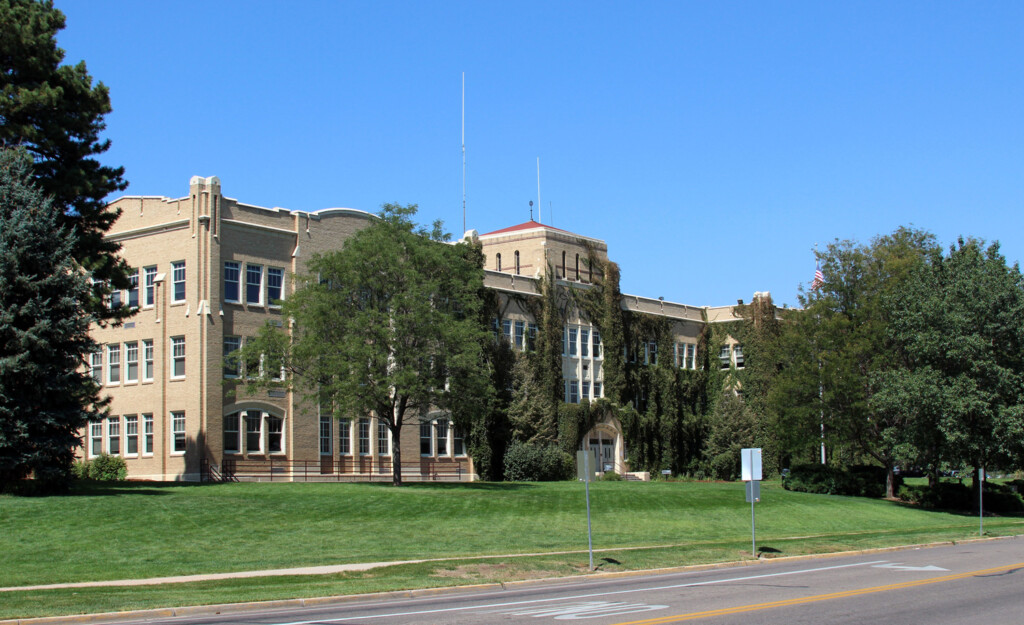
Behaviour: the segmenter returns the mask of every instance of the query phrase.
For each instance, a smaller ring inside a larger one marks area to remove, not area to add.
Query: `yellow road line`
[[[1024,567],[1024,562],[1009,565],[974,571],[880,586],[838,592],[799,598],[756,604],[669,616],[645,620],[620,623],[615,625],[654,625],[687,621],[717,616],[721,616],[810,603],[902,589],[962,579],[970,577],[1002,572]]]

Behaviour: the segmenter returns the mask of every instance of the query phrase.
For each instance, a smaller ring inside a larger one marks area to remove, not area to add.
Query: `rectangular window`
[[[119,290],[114,290],[110,292],[108,302],[108,307],[112,310],[119,309],[122,305],[122,292]]]
[[[157,266],[151,266],[143,268],[144,280],[143,303],[143,308],[153,307],[155,304],[155,287],[157,271]]]
[[[527,331],[527,350],[531,352],[535,350],[536,342],[537,331],[538,329],[537,325],[533,323],[529,323]]]
[[[103,385],[103,355],[101,350],[90,354],[90,369],[93,380],[99,385]]]
[[[727,345],[723,345],[721,348],[719,357],[720,361],[720,369],[728,369],[730,366],[730,347]]]
[[[283,436],[283,419],[275,416],[267,415],[265,419],[267,428],[267,447],[268,453],[284,453]]]
[[[686,359],[688,363],[688,367],[692,369],[697,369],[696,356],[696,344],[686,344]]]
[[[171,361],[171,379],[179,379],[185,377],[185,337],[171,337],[172,346]]]
[[[464,440],[461,431],[453,427],[452,430],[452,452],[454,456],[466,456]]]
[[[594,381],[594,399],[598,399],[602,397],[602,383]]]
[[[502,325],[502,333],[511,345],[512,339],[512,324],[511,320],[505,319],[501,321]]]
[[[111,455],[120,455],[121,451],[121,426],[120,417],[112,416],[107,419],[108,424],[107,433],[107,453]]]
[[[143,452],[146,455],[152,455],[154,450],[154,419],[152,414],[143,414],[144,439]]]
[[[579,403],[579,395],[578,380],[569,380],[569,403],[574,404]]]
[[[107,349],[108,371],[108,384],[120,384],[120,345],[108,345]]]
[[[339,419],[338,422],[339,444],[339,455],[351,455],[351,425],[349,419]]]
[[[685,368],[685,344],[676,342],[674,345],[674,363],[677,368]]]
[[[89,456],[97,456],[103,452],[103,425],[102,421],[91,421],[89,424],[89,439],[90,443]]]
[[[424,421],[420,423],[420,450],[421,456],[432,456],[432,426],[430,422]]]
[[[138,342],[127,342],[125,345],[125,353],[126,371],[125,382],[137,382],[139,371],[138,346]]]
[[[129,278],[130,285],[127,292],[128,306],[133,309],[138,308],[139,304],[139,275],[137,269],[132,269]]]
[[[590,382],[585,380],[581,382],[581,400],[590,400]]]
[[[186,268],[185,261],[172,262],[172,303],[183,302],[186,300]]]
[[[436,442],[437,456],[448,456],[448,428],[449,422],[445,419],[438,419],[435,424]]]
[[[581,329],[580,340],[580,353],[581,357],[585,358],[589,357],[589,349],[590,335],[588,329]]]
[[[171,444],[172,453],[180,454],[186,452],[185,416],[185,412],[171,412],[172,431],[171,432],[172,439]]]
[[[387,425],[384,421],[379,420],[377,424],[377,447],[378,455],[390,455],[389,438],[389,433]]]
[[[319,425],[319,443],[320,455],[331,455],[331,417],[320,416]]]
[[[733,354],[736,368],[744,368],[744,358],[742,349],[742,345],[736,344],[733,349]]]
[[[223,374],[225,378],[235,378],[239,377],[239,365],[237,352],[241,347],[241,337],[233,336],[225,336],[223,339]]]
[[[601,349],[601,338],[598,330],[595,329],[593,332],[593,358],[600,358],[602,354]]]
[[[133,456],[138,455],[139,451],[139,445],[138,416],[134,415],[127,415],[124,417],[125,423],[125,429],[126,443],[125,454]]]
[[[152,381],[154,377],[154,344],[152,340],[143,340],[143,381]]]
[[[654,365],[658,365],[658,347],[656,341],[649,341],[648,345],[647,356],[648,360],[648,364]]]
[[[249,304],[258,304],[262,303],[262,266],[258,265],[246,264],[246,302]]]
[[[360,418],[358,422],[358,435],[359,455],[368,455],[370,452],[370,420],[367,418]]]
[[[270,305],[277,305],[279,301],[283,299],[283,286],[284,270],[280,268],[267,267],[267,303]]]
[[[515,320],[515,345],[516,349],[521,350],[524,348],[525,331],[525,322],[521,320]]]
[[[246,453],[262,453],[262,413],[259,411],[247,411],[245,415],[246,433]]]
[[[577,354],[577,348],[578,328],[570,328],[568,331],[568,355],[571,357],[575,357]]]
[[[231,261],[224,262],[224,301],[236,303],[240,302],[240,263]]]
[[[240,422],[239,413],[229,414],[224,416],[223,427],[223,449],[224,453],[238,453],[240,450]]]

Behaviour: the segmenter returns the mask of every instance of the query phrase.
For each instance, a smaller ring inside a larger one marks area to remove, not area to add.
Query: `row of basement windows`
[[[274,305],[284,298],[284,268],[245,263],[244,302],[248,304],[263,305]],[[152,308],[155,304],[158,266],[154,265],[132,270],[129,276],[130,285],[128,289],[114,291],[110,294],[109,308],[118,308],[125,305],[131,308],[139,308],[141,295],[141,308]],[[227,260],[224,264],[224,278],[223,297],[226,302],[242,303],[243,287],[241,275],[242,263]],[[171,262],[171,303],[177,303],[186,301],[186,264],[183,260]]]
[[[320,416],[319,445],[321,455],[333,455],[348,456],[356,454],[363,456],[373,455],[390,456],[392,452],[392,439],[386,423],[380,420],[368,418],[361,418],[357,420],[341,419],[336,420],[328,416]],[[446,418],[427,421],[422,421],[420,425],[420,452],[422,457],[460,457],[466,455],[464,439],[461,433]],[[337,433],[337,437],[332,436],[332,424]],[[332,449],[332,440],[337,440],[336,448]],[[376,437],[371,437],[375,429]]]
[[[150,382],[154,380],[155,365],[153,340],[147,340],[109,344],[99,351],[91,353],[89,365],[91,374],[96,383],[101,386],[112,386],[142,382]],[[170,337],[170,352],[169,371],[171,379],[185,379],[185,337]]]
[[[94,457],[104,453],[109,455],[129,457],[152,456],[154,452],[154,414],[142,414],[140,422],[140,415],[109,416],[103,419],[90,421],[88,427],[88,456]],[[172,454],[182,454],[186,451],[185,415],[184,411],[171,411],[170,415],[171,425],[169,443]]]

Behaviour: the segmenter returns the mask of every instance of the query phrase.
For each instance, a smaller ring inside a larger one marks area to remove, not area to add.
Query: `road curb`
[[[827,553],[776,557],[630,571],[598,572],[576,576],[532,579],[459,586],[451,586],[361,594],[193,606],[148,609],[118,612],[0,620],[0,625],[81,625],[95,623],[114,623],[133,620],[193,616],[206,616],[258,610],[294,607],[319,607],[393,598],[411,598],[428,597],[456,591],[496,591],[554,582],[581,583],[602,579],[613,579],[655,574],[665,574],[767,564],[775,562],[787,562],[938,547],[989,541],[1018,539],[1024,535],[986,537]]]

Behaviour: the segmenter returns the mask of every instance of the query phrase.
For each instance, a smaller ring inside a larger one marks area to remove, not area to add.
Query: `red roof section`
[[[518,225],[508,227],[480,235],[478,236],[486,236],[500,234],[504,234],[537,228],[543,228],[569,234],[573,234],[571,232],[548,225],[542,224],[532,220]]]

